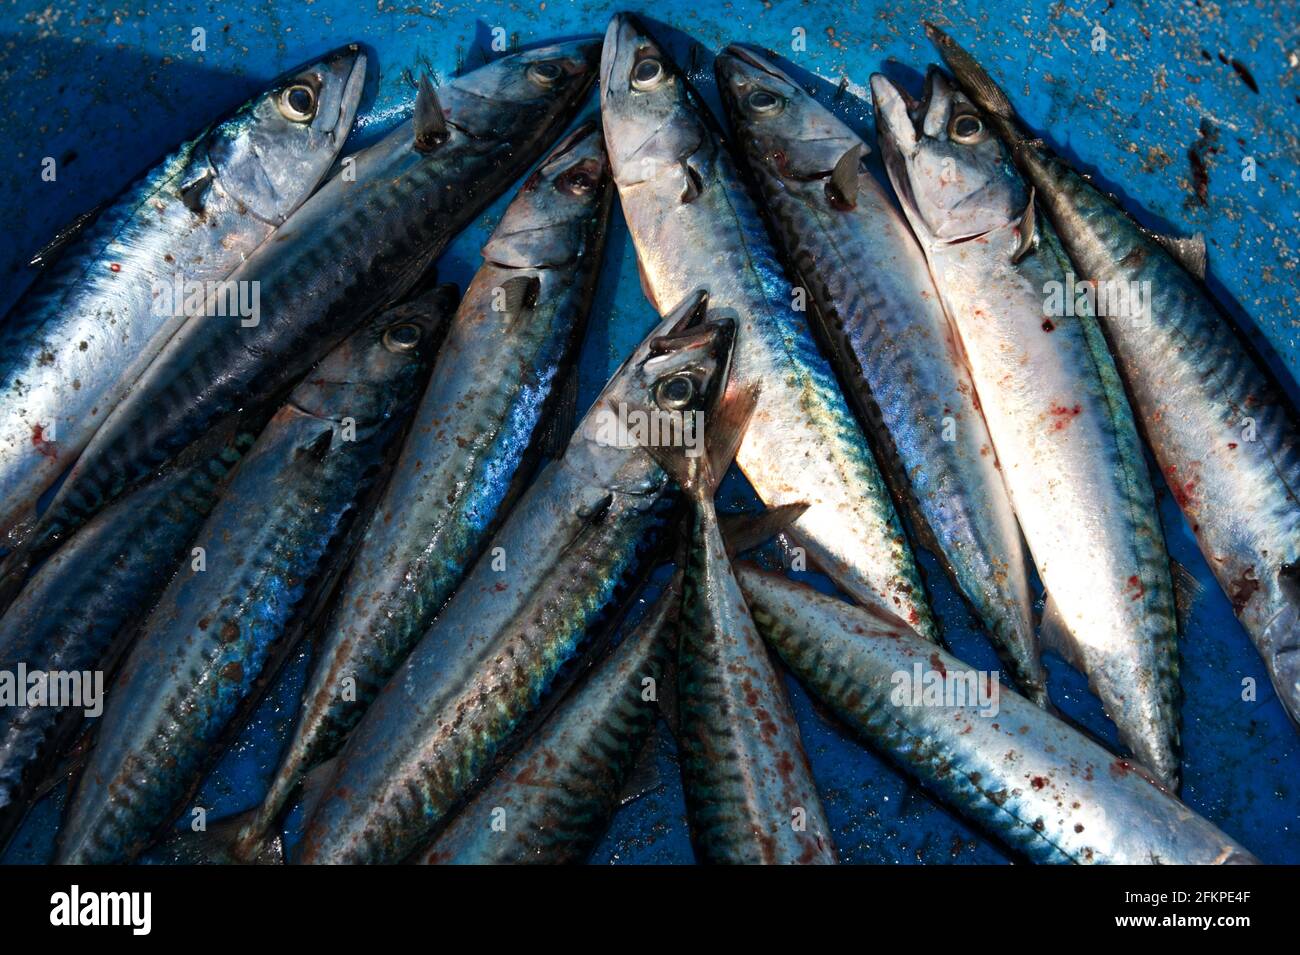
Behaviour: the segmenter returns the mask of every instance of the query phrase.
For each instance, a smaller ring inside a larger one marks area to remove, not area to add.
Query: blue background
[[[863,101],[841,96],[833,107],[874,143],[864,92],[869,73],[880,69],[917,91],[925,66],[936,58],[921,29],[924,18],[945,26],[1001,80],[1027,123],[1111,191],[1147,226],[1208,236],[1212,291],[1256,342],[1292,393],[1300,356],[1296,330],[1300,139],[1300,11],[1292,0],[1215,5],[1208,0],[1080,3],[998,0],[968,5],[840,0],[758,3],[697,0],[680,10],[658,5],[646,10],[679,63],[694,63],[691,76],[716,108],[710,54],[732,40],[773,48],[826,94],[844,76]],[[269,0],[255,4],[140,1],[129,9],[65,0],[12,0],[0,11],[0,217],[0,312],[31,281],[25,260],[73,216],[112,196],[182,140],[262,88],[280,72],[346,41],[365,43],[375,72],[353,141],[362,145],[407,114],[412,97],[411,70],[427,69],[438,79],[477,62],[495,26],[522,45],[603,30],[616,5],[593,1],[434,3]],[[1171,553],[1202,582],[1183,641],[1185,800],[1268,862],[1300,862],[1300,747],[1258,658],[1208,571],[1176,506],[1161,484],[1161,508]],[[846,735],[791,682],[791,695],[844,862],[1009,862],[1009,856]],[[213,820],[258,802],[291,722],[307,658],[299,654],[207,783],[198,801]],[[638,286],[633,249],[617,210],[604,273],[580,368],[582,400],[588,402],[655,319]],[[663,730],[653,753],[660,784],[622,809],[592,861],[672,863],[692,860],[671,740]],[[956,653],[975,667],[996,668],[996,660],[932,556],[920,553],[932,598]],[[1113,744],[1114,732],[1080,676],[1049,655],[1053,698],[1069,716]],[[451,246],[440,262],[441,276],[464,286],[478,265],[478,252],[510,193]],[[60,789],[38,806],[5,861],[45,860],[64,793]],[[724,507],[744,506],[753,497],[734,470],[721,492]],[[1207,202],[1196,197],[1189,150],[1195,148],[1209,171]],[[41,182],[40,163],[48,155],[59,161],[57,182]],[[193,27],[207,30],[207,52],[190,51]],[[1241,700],[1246,678],[1257,684],[1257,701]],[[1255,160],[1256,180],[1241,178],[1244,158]],[[806,50],[790,47],[795,29],[805,30]],[[1097,26],[1106,33],[1104,50],[1092,49]]]

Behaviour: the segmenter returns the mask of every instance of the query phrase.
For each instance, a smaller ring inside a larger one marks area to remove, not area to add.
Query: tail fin
[[[244,837],[245,829],[256,813],[256,809],[218,821],[205,831],[191,832],[179,832],[159,844],[149,853],[155,860],[172,864],[242,864],[275,865],[284,863],[283,842],[278,832],[274,832],[256,844],[248,844]]]
[[[1015,122],[1015,113],[1007,97],[978,62],[946,33],[933,24],[926,21],[925,28],[928,38],[935,44],[942,58],[962,87],[983,112],[1007,122]]]

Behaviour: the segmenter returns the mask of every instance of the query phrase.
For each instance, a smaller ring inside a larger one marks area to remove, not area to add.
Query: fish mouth
[[[907,168],[907,157],[916,146],[916,132],[912,115],[917,104],[907,93],[882,74],[874,73],[870,79],[875,123],[883,161],[900,202],[909,213],[909,218],[915,220],[918,209]]]
[[[340,94],[339,104],[332,123],[320,126],[320,131],[331,139],[335,145],[340,145],[350,132],[360,104],[367,76],[368,58],[357,43],[343,48],[330,56],[328,61],[333,71],[336,57],[340,60],[352,60]]]

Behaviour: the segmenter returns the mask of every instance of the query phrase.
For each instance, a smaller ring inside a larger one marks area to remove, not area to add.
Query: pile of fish
[[[692,843],[701,863],[835,863],[836,849],[785,688],[787,668],[832,715],[952,809],[1034,863],[1244,863],[1255,857],[1180,801],[1179,616],[1143,436],[1291,716],[1300,718],[1300,439],[1295,412],[1203,288],[1204,245],[1152,235],[1022,129],[1004,93],[952,38],[927,27],[952,75],[932,68],[919,99],[879,74],[870,81],[879,145],[897,203],[862,164],[871,147],[764,52],[731,45],[714,62],[729,135],[642,21],[619,13],[604,35],[506,54],[439,87],[421,79],[410,118],[373,145],[343,157],[368,68],[355,45],[295,71],[181,148],[105,208],[76,222],[38,255],[38,279],[0,327],[0,671],[107,675],[103,715],[61,698],[0,706],[0,849],[49,787],[72,781],[55,857],[65,863],[123,863],[143,856],[230,863],[582,862],[605,831],[661,717],[677,740]],[[269,790],[245,815],[187,826],[197,788],[304,639],[314,666]],[[644,292],[662,318],[578,419],[576,370],[616,197],[635,245]],[[912,546],[935,553],[1002,660],[1008,684],[993,712],[941,639]],[[1059,715],[1050,701],[1039,645],[1054,649],[1087,676],[1124,748],[1113,753]],[[434,264],[449,241],[522,176],[465,292],[437,282]],[[741,557],[775,537],[841,591],[831,596]],[[733,461],[764,506],[759,514],[719,515],[714,495]],[[1097,290],[1136,280],[1155,290],[1140,313],[1118,309]],[[641,614],[629,613],[654,570],[670,561],[676,570]],[[1060,317],[1044,308],[1045,288],[1093,289]],[[899,673],[944,688],[933,700],[899,698]],[[286,854],[280,826],[292,805],[302,804],[302,841]],[[599,80],[599,117],[571,126]],[[1238,437],[1247,410],[1258,426],[1249,442]],[[1047,595],[1037,614],[1031,566]]]

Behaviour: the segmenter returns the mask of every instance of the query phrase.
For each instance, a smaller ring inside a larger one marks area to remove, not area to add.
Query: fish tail
[[[161,844],[156,851],[158,856],[171,864],[242,864],[275,865],[284,864],[283,842],[278,832],[267,832],[258,819],[260,806],[250,811],[218,821],[205,830],[179,833]]]

